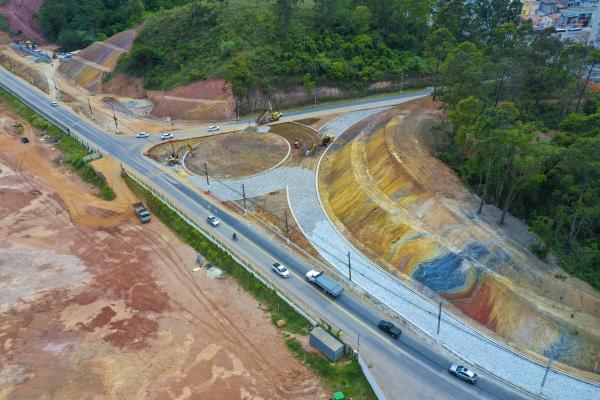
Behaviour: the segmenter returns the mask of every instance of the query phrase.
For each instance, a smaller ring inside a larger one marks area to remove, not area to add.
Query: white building
[[[600,48],[600,1],[596,6],[596,10],[593,15],[591,21],[590,25],[592,30],[591,31],[588,40],[588,44],[596,47]]]

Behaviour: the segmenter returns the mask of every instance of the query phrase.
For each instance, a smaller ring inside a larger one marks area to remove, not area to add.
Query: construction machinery
[[[325,147],[326,147],[332,142],[334,138],[333,136],[328,134],[324,134],[321,140],[321,144]]]
[[[275,111],[267,110],[262,112],[256,120],[257,125],[262,125],[277,121],[281,118],[282,114],[281,112]]]
[[[192,145],[188,143],[184,145],[175,150],[174,144],[172,144],[172,152],[171,154],[166,160],[167,163],[172,166],[177,165],[181,163],[181,158],[185,153],[185,151],[192,152],[193,150]]]

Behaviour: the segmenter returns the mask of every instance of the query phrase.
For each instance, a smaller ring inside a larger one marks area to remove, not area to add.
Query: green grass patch
[[[318,353],[308,352],[298,340],[294,338],[288,338],[285,343],[292,353],[304,363],[310,366],[322,379],[322,384],[329,389],[336,391],[342,391],[348,397],[355,399],[376,399],[376,396],[364,375],[357,361],[345,357],[333,363]]]
[[[285,330],[294,334],[307,335],[311,327],[310,323],[277,295],[275,291],[266,286],[238,263],[227,253],[214,244],[197,230],[191,226],[159,199],[127,175],[124,180],[130,188],[145,204],[153,214],[182,239],[200,253],[209,261],[230,275],[238,284],[258,301],[265,306],[271,317],[273,324],[282,319],[286,321]],[[288,338],[286,342],[287,346],[294,355],[302,361],[308,364],[320,376],[325,387],[332,390],[343,390],[346,395],[354,399],[376,399],[375,395],[356,361],[343,360],[336,363],[331,363],[323,357],[315,353],[307,352],[296,339]]]
[[[11,94],[5,90],[0,88],[0,103],[8,109],[27,121],[35,128],[45,133],[54,138],[58,138],[59,142],[55,146],[63,152],[63,163],[70,169],[78,173],[82,180],[93,185],[99,189],[99,197],[105,200],[113,200],[116,196],[114,192],[108,185],[105,179],[95,171],[89,163],[82,159],[91,153],[89,150],[47,120],[42,117]]]

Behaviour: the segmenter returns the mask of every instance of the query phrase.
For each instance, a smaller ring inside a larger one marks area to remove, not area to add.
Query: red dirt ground
[[[149,91],[147,96],[156,104],[152,114],[160,118],[167,118],[171,113],[174,119],[189,120],[204,120],[208,121],[229,119],[234,116],[236,103],[232,93],[231,84],[222,79],[211,79],[176,88],[165,92]]]
[[[43,0],[8,0],[0,9],[0,14],[4,15],[9,22],[12,32],[16,32],[21,31],[24,37],[39,43],[44,43],[45,41],[39,24],[34,20],[33,15],[39,10],[43,3]]]
[[[192,273],[197,254],[156,219],[143,226],[128,211],[123,221],[102,227],[81,225],[78,220],[85,217],[86,207],[73,207],[76,217],[68,213],[65,203],[82,201],[95,192],[73,175],[68,176],[84,195],[67,200],[72,190],[63,191],[64,181],[42,178],[27,167],[53,160],[57,153],[44,145],[29,127],[24,131],[31,143],[23,145],[11,127],[14,116],[0,110],[2,145],[0,151],[0,315],[0,398],[15,399],[253,399],[326,399],[317,376],[306,366],[300,364],[288,351],[281,336],[259,304],[230,279],[211,279],[204,270]],[[125,186],[114,181],[119,176],[105,163],[96,163],[117,193],[116,203],[131,203],[131,194]],[[27,157],[45,159],[36,163],[26,163]]]

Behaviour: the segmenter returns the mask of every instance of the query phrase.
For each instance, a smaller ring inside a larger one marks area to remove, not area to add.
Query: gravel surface
[[[222,200],[238,200],[242,198],[242,185],[244,183],[247,197],[259,196],[284,188],[288,189],[290,205],[298,224],[319,253],[339,271],[341,275],[348,276],[347,255],[351,257],[353,282],[362,288],[432,337],[436,336],[438,307],[374,265],[351,246],[330,221],[321,206],[316,189],[316,178],[313,172],[299,168],[282,167],[250,178],[224,181],[211,181],[210,190],[213,195]],[[442,319],[439,341],[451,350],[459,354],[473,364],[531,392],[540,393],[540,386],[545,368],[493,342],[451,315],[444,314]],[[600,399],[600,387],[586,383],[563,374],[552,371],[548,376],[542,393],[553,399]],[[379,108],[350,112],[339,117],[326,124],[320,131],[336,137],[361,120],[390,107]],[[193,176],[192,181],[204,190],[208,189],[205,180]]]

